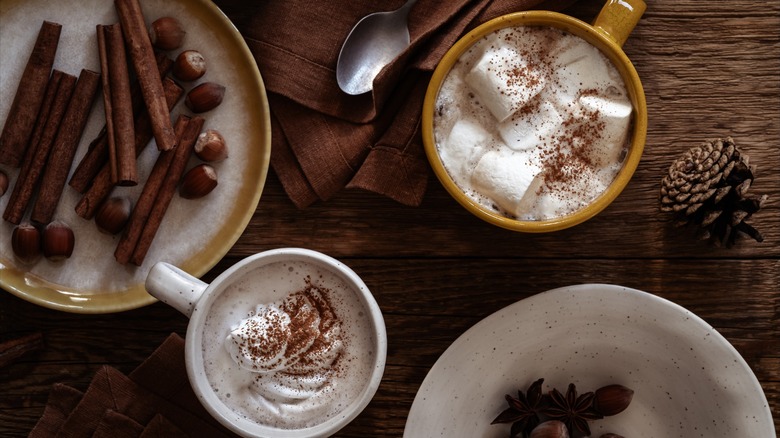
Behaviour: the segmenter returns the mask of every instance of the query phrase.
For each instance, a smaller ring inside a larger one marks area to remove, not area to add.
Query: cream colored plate
[[[587,284],[557,289],[536,295],[513,304],[489,316],[464,333],[446,350],[429,372],[415,398],[406,425],[404,437],[509,437],[509,424],[491,425],[491,421],[506,407],[504,395],[526,390],[533,381],[544,377],[543,391],[554,387],[565,392],[568,383],[575,383],[579,391],[592,391],[602,386],[614,383],[630,387],[636,392],[628,409],[618,415],[591,422],[592,436],[596,437],[609,432],[636,438],[686,438],[775,437],[774,426],[768,403],[759,383],[747,364],[730,343],[708,324],[686,309],[659,297],[637,290],[611,285]]]
[[[222,106],[203,115],[206,120],[204,129],[215,128],[222,132],[228,144],[230,157],[216,166],[220,184],[209,196],[198,200],[186,200],[175,196],[142,267],[121,266],[114,260],[113,253],[119,237],[99,233],[93,222],[81,219],[73,211],[79,195],[67,185],[55,217],[72,225],[76,236],[76,245],[72,258],[55,264],[43,258],[33,265],[22,265],[14,258],[10,243],[13,225],[3,221],[0,225],[0,287],[35,304],[65,311],[83,313],[108,313],[136,308],[155,302],[142,286],[148,270],[156,261],[166,261],[177,265],[195,276],[202,276],[226,254],[242,233],[257,207],[266,178],[270,156],[270,120],[264,85],[256,64],[242,37],[224,14],[209,0],[140,0],[148,24],[160,16],[174,16],[181,21],[187,32],[182,49],[197,49],[203,53],[208,63],[208,72],[200,81],[215,81],[228,87]],[[102,0],[75,0],[51,2],[47,0],[0,0],[0,123],[4,123],[21,74],[43,20],[54,21],[64,25],[54,67],[77,76],[83,67],[99,71],[95,33],[95,25],[118,22],[113,2]],[[76,157],[77,163],[104,123],[102,100],[98,95]],[[140,157],[139,168],[144,179],[150,170],[156,157],[156,147],[152,143]],[[141,190],[140,186],[119,189],[136,199]],[[14,184],[18,170],[2,167]],[[11,188],[0,200],[0,211],[4,211]],[[189,113],[181,101],[172,114]],[[198,161],[194,157],[188,165],[193,167]],[[194,84],[183,84],[188,91]]]

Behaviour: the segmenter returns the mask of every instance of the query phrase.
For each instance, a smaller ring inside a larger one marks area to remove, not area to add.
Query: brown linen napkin
[[[146,426],[142,426],[131,418],[111,410],[107,410],[103,415],[97,428],[91,438],[187,438],[191,436],[185,433],[174,424],[160,414],[155,415]]]
[[[115,411],[140,424],[147,424],[157,415],[163,415],[189,436],[224,437],[234,436],[220,427],[212,425],[211,419],[205,411],[198,413],[191,412],[157,396],[134,382],[114,368],[104,365],[96,374],[81,401],[58,431],[55,437],[80,437],[92,435],[100,424],[107,411]]]
[[[187,438],[191,436],[182,431],[172,423],[160,414],[155,415],[145,427],[124,415],[114,411],[108,410],[104,415],[91,438]]]
[[[212,418],[198,400],[189,383],[184,362],[184,340],[175,333],[169,336],[158,349],[128,376],[109,366],[101,367],[84,393],[61,384],[55,384],[50,395],[44,414],[30,434],[31,437],[178,437],[231,437],[236,436]]]
[[[185,433],[175,425],[164,417],[158,414],[150,421],[139,436],[139,438],[187,438],[189,435]]]
[[[147,359],[128,375],[132,381],[163,399],[196,414],[216,427],[221,427],[217,421],[212,418],[198,400],[190,384],[185,365],[184,356],[185,343],[183,338],[176,333],[172,333]]]
[[[144,429],[144,426],[130,418],[120,413],[108,409],[101,418],[91,438],[138,438]]]
[[[78,404],[83,396],[82,392],[65,384],[55,383],[51,389],[47,403],[42,416],[28,436],[31,438],[49,438],[56,435],[58,430]]]
[[[373,92],[351,97],[339,90],[335,77],[336,62],[342,44],[354,24],[362,17],[373,12],[394,10],[406,0],[356,2],[347,0],[323,1],[287,0],[279,2],[257,2],[251,6],[239,0],[216,0],[218,4],[239,29],[256,59],[267,89],[272,116],[272,166],[294,204],[301,209],[318,200],[327,200],[343,188],[361,188],[387,196],[405,205],[416,206],[420,204],[427,185],[429,167],[423,152],[420,131],[421,106],[430,74],[443,55],[460,36],[477,25],[502,14],[534,8],[560,10],[570,5],[574,0],[553,1],[549,0],[419,0],[409,13],[410,47],[377,76]]]

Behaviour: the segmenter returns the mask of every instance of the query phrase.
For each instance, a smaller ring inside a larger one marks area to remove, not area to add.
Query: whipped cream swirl
[[[259,403],[273,412],[293,414],[302,410],[310,411],[314,408],[304,402],[320,392],[327,391],[339,357],[343,348],[340,322],[332,310],[325,291],[310,283],[304,290],[292,294],[280,302],[260,305],[248,317],[233,327],[225,342],[225,346],[232,359],[242,368],[256,374],[249,388]]]

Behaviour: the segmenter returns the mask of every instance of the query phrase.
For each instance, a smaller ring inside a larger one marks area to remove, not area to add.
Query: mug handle
[[[145,284],[146,290],[154,297],[178,310],[189,318],[196,304],[208,286],[208,284],[196,278],[175,266],[165,262],[158,262],[151,269],[147,277]]]
[[[646,8],[646,3],[642,0],[608,0],[597,16],[592,25],[599,31],[604,34],[612,40],[619,46],[623,45],[632,31],[639,21]]]

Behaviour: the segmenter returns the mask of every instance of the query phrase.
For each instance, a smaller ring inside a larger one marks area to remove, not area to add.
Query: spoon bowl
[[[407,25],[408,12],[416,0],[408,0],[406,4],[394,11],[372,13],[362,18],[352,29],[343,43],[337,62],[336,74],[339,87],[346,93],[352,95],[358,95],[371,91],[373,87],[373,81],[382,69],[408,47],[410,42],[410,37]]]

